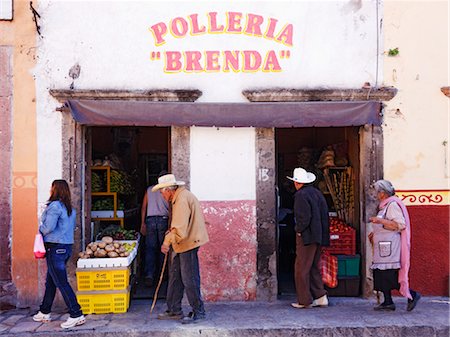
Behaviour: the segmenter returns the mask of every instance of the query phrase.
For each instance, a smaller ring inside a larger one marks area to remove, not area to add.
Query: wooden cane
[[[169,253],[166,253],[165,256],[163,264],[162,269],[157,287],[155,291],[152,305],[150,311],[150,315],[151,315],[156,303],[157,299],[158,292],[161,285],[164,274],[165,269],[167,262],[167,258]]]

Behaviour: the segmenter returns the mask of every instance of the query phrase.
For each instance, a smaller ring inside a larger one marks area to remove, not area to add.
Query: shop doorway
[[[339,256],[338,288],[328,289],[329,296],[359,296],[361,292],[361,261],[360,256],[361,246],[359,241],[360,223],[360,192],[359,187],[360,163],[360,150],[359,127],[339,127],[319,128],[312,127],[308,128],[275,128],[277,212],[278,295],[295,294],[294,272],[295,250],[295,238],[293,206],[295,189],[292,182],[285,177],[291,176],[295,167],[302,167],[317,175],[315,186],[320,189],[326,198],[329,209],[329,213],[332,218],[339,218],[354,231],[351,243],[346,241],[345,246],[330,252]],[[338,236],[334,243],[341,245],[343,238]],[[351,266],[351,271],[344,270],[347,264]]]
[[[138,236],[141,224],[141,210],[142,200],[148,186],[156,184],[159,173],[170,170],[170,127],[115,127],[103,126],[87,128],[87,141],[86,162],[89,167],[86,171],[86,202],[88,210],[86,217],[90,226],[90,237],[86,238],[87,243],[101,239],[105,234],[119,240],[132,240]],[[134,260],[131,270],[132,298],[153,298],[154,288],[145,286],[143,271],[145,263],[145,239],[140,237],[138,255]],[[164,289],[159,293],[164,296]]]

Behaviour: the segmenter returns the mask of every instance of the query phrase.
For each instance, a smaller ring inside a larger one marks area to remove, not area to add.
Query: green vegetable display
[[[111,170],[110,177],[110,188],[111,192],[117,192],[118,194],[127,195],[131,195],[135,193],[134,187],[131,183],[131,177],[126,173],[122,171],[116,170]]]
[[[110,236],[115,240],[135,240],[138,238],[139,234],[134,230],[127,230],[115,225],[110,225],[104,229],[100,232],[97,238],[100,239],[104,237],[105,236]]]
[[[102,175],[94,171],[92,171],[91,176],[91,186],[92,192],[102,192],[106,191],[105,182],[103,178],[102,180]]]

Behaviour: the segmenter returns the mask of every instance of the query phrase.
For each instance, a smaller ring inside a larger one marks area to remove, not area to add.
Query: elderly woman
[[[415,307],[421,296],[419,293],[409,289],[408,276],[410,261],[410,222],[408,213],[406,208],[402,201],[395,194],[395,190],[391,182],[384,180],[380,180],[375,183],[375,189],[379,203],[378,212],[377,216],[370,218],[373,228],[373,232],[369,234],[369,238],[373,246],[373,263],[371,267],[373,271],[374,283],[374,289],[383,292],[384,296],[384,302],[373,308],[377,311],[395,311],[395,305],[392,299],[391,292],[394,289],[399,290],[401,295],[408,298],[407,307],[407,311],[412,311]]]

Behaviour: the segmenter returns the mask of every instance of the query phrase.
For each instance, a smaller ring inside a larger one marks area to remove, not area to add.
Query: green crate
[[[337,255],[338,259],[338,277],[347,276],[359,276],[360,274],[360,256],[361,255],[358,254],[354,255]]]

